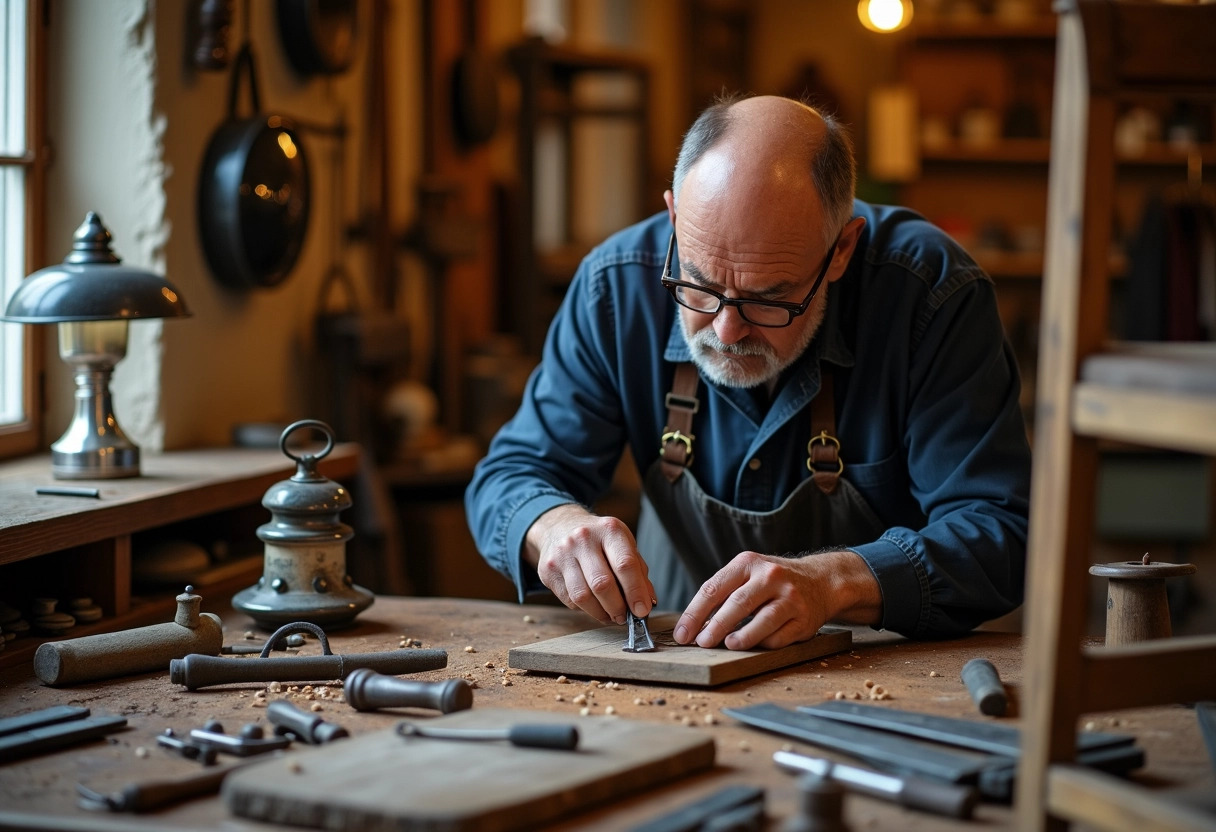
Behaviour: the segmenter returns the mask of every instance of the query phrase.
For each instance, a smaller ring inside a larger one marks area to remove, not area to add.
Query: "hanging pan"
[[[276,286],[288,276],[301,251],[309,215],[309,175],[305,151],[293,122],[286,117],[261,112],[254,58],[248,41],[237,55],[229,88],[229,116],[211,137],[204,160],[199,184],[199,219],[201,240],[211,272],[223,285],[238,289]],[[248,73],[252,116],[240,116],[237,112],[241,80]]]

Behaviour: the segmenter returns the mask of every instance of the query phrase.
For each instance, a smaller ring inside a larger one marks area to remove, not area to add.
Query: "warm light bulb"
[[[861,21],[866,28],[872,31],[885,33],[896,31],[903,28],[910,22],[912,15],[912,7],[911,0],[860,0],[858,7],[858,14]]]

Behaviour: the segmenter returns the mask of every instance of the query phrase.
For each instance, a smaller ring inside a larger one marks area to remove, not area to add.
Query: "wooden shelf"
[[[1175,450],[1216,455],[1216,395],[1197,395],[1155,391],[1133,390],[1090,382],[1082,382],[1075,385],[1072,418],[1075,431],[1083,435]]]
[[[1045,45],[1054,42],[1057,26],[1055,17],[1041,17],[1021,22],[1006,22],[998,19],[954,20],[939,18],[913,21],[910,30],[912,37],[918,41],[947,43],[953,41],[964,43],[1007,40],[1028,41],[1043,41]]]
[[[1047,164],[1050,157],[1050,142],[1046,139],[1003,139],[988,145],[976,146],[955,142],[940,147],[920,149],[923,163],[947,164]],[[1216,144],[1208,143],[1189,149],[1162,142],[1153,142],[1146,146],[1143,153],[1134,155],[1122,154],[1117,157],[1118,164],[1123,167],[1147,166],[1152,167],[1186,166],[1194,153],[1198,153],[1203,164],[1216,164]]]

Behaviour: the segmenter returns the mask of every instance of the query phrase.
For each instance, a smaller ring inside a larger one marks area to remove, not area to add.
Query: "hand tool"
[[[91,711],[87,708],[76,706],[53,706],[24,714],[10,717],[0,718],[0,736],[3,736],[72,720],[83,719],[88,716]]]
[[[275,726],[275,733],[314,745],[319,745],[335,740],[349,737],[349,732],[340,726],[327,722],[314,714],[303,711],[285,699],[271,701],[267,707],[267,720]]]
[[[736,785],[726,787],[715,793],[696,800],[687,805],[633,828],[632,832],[707,832],[717,820],[728,817],[734,821],[752,818],[759,824],[763,822],[765,793],[763,789],[755,786]],[[736,827],[762,829],[760,825],[749,827],[735,823]],[[734,814],[742,810],[742,815]]]
[[[970,819],[979,800],[979,792],[974,787],[938,782],[907,775],[900,777],[787,751],[776,751],[773,756],[774,763],[786,772],[808,773],[830,778],[852,791],[912,808],[953,818]]]
[[[344,681],[344,691],[347,703],[359,711],[375,710],[380,708],[409,707],[436,709],[445,714],[472,708],[474,696],[472,686],[463,679],[451,679],[440,682],[429,682],[400,679],[382,674],[370,669],[364,668],[351,672]]]
[[[217,792],[226,776],[233,771],[257,760],[244,760],[221,768],[217,768],[185,778],[143,781],[125,786],[121,791],[105,794],[94,791],[79,783],[76,786],[80,806],[86,809],[119,812],[146,812],[189,799]]]
[[[260,654],[264,648],[264,645],[251,643],[247,644],[236,643],[229,645],[224,645],[220,651],[220,655],[247,655]],[[301,634],[295,633],[273,643],[271,649],[275,651],[286,651],[291,648],[298,648],[306,645],[306,638]]]
[[[197,760],[205,766],[211,765],[216,761],[217,753],[214,747],[198,744],[178,737],[172,728],[168,728],[156,738],[158,745],[173,751],[188,759]]]
[[[812,706],[799,706],[798,711],[829,719],[855,724],[969,749],[1001,755],[1016,759],[1020,755],[1021,739],[1018,729],[1008,726],[939,716],[841,701],[831,701]],[[1116,759],[1122,749],[1131,749],[1128,763],[1138,756],[1140,761],[1130,769],[1142,764],[1142,752],[1133,748],[1135,738],[1129,735],[1100,732],[1079,732],[1077,736],[1078,762],[1084,765],[1093,765],[1091,758]],[[1100,755],[1104,751],[1110,751],[1113,755]]]
[[[961,671],[961,678],[974,702],[982,714],[992,716],[1003,716],[1007,709],[1007,694],[996,669],[989,659],[978,657],[966,662]]]
[[[649,632],[646,617],[639,618],[627,609],[627,620],[626,624],[628,632],[626,645],[621,649],[626,652],[650,652],[656,649],[654,642]]]
[[[206,747],[211,747],[220,752],[242,757],[257,755],[286,748],[290,745],[291,739],[283,736],[265,737],[262,727],[253,722],[244,726],[239,736],[232,736],[225,734],[222,724],[215,720],[209,720],[202,729],[192,729],[190,733],[191,740]]]
[[[799,804],[797,813],[789,817],[781,827],[781,832],[849,832],[849,828],[844,821],[844,804],[845,790],[835,780],[811,773],[804,773],[798,780]]]
[[[437,739],[488,741],[506,740],[515,746],[564,750],[573,750],[578,746],[579,734],[576,726],[560,724],[519,724],[502,729],[468,729],[422,726],[403,720],[396,727],[397,732],[404,737],[414,736]]]
[[[344,678],[356,669],[364,667],[394,675],[444,668],[447,663],[447,652],[441,649],[413,649],[409,650],[347,654],[328,653],[318,656],[263,657],[250,658],[212,656],[193,654],[170,662],[170,681],[192,690],[207,686],[248,682],[324,681]]]
[[[8,762],[63,747],[86,742],[117,731],[126,725],[126,718],[119,716],[103,716],[71,720],[13,733],[0,739],[0,762]]]
[[[212,613],[200,613],[201,597],[193,593],[192,586],[176,597],[177,607],[173,621],[109,633],[45,642],[38,647],[34,655],[34,672],[42,682],[50,686],[66,685],[164,669],[167,663],[192,653],[216,655],[222,646],[223,636],[220,619]]]
[[[35,488],[35,493],[39,495],[58,496],[71,496],[101,499],[99,489],[86,487],[54,486],[41,486]]]

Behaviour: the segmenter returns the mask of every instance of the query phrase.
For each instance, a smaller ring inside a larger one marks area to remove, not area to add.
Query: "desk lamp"
[[[90,212],[75,233],[72,250],[62,263],[42,269],[27,277],[12,296],[0,321],[35,324],[58,323],[60,358],[74,368],[76,385],[74,418],[65,433],[52,446],[52,475],[59,479],[107,479],[139,476],[139,448],[122,431],[114,414],[109,384],[114,366],[126,355],[129,319],[183,317],[190,314],[175,287],[157,274],[123,264],[110,248],[111,235],[95,212]]]

